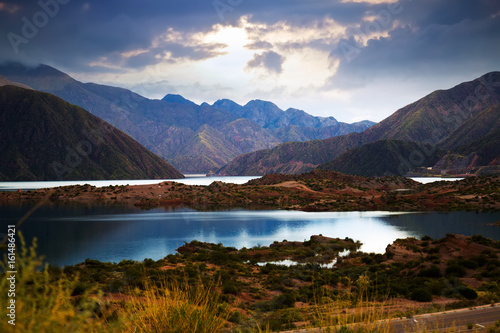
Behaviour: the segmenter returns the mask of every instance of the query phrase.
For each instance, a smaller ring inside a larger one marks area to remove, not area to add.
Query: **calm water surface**
[[[80,206],[45,206],[40,208],[18,228],[28,239],[37,238],[40,252],[50,264],[64,265],[75,264],[88,258],[118,262],[124,259],[142,260],[146,258],[159,259],[171,253],[186,241],[196,240],[218,243],[239,248],[270,244],[276,240],[302,241],[315,234],[343,238],[348,237],[363,242],[362,251],[383,253],[386,246],[398,238],[430,236],[434,238],[442,237],[447,233],[456,233],[468,235],[480,234],[500,241],[500,227],[488,225],[500,220],[500,213],[478,213],[469,212],[435,213],[344,212],[311,213],[292,211],[259,211],[239,210],[208,212],[160,209],[144,211],[135,208],[119,206]],[[5,232],[7,224],[14,224],[31,208],[20,206],[0,207],[0,233]]]
[[[52,181],[18,182],[0,182],[0,191],[25,190],[30,190],[66,186],[90,184],[97,187],[130,185],[142,185],[157,184],[166,181],[172,181],[188,185],[209,185],[215,181],[220,181],[228,183],[243,184],[253,179],[260,178],[260,176],[242,176],[220,177],[207,177],[200,175],[184,175],[187,177],[183,179],[161,179],[139,180],[92,180],[70,181]]]
[[[243,184],[253,179],[261,178],[261,176],[248,176],[208,177],[201,175],[185,175],[186,179],[167,179],[137,180],[92,180],[70,181],[46,181],[24,182],[0,182],[0,191],[27,190],[58,187],[63,186],[80,185],[89,184],[98,187],[108,186],[137,185],[142,185],[157,184],[164,181],[173,181],[188,185],[209,185],[215,181],[220,181],[228,183]],[[423,183],[428,183],[442,180],[449,181],[461,180],[463,178],[450,178],[428,177],[416,177],[410,179]]]

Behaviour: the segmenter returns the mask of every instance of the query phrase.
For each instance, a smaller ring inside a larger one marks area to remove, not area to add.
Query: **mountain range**
[[[163,160],[149,151],[129,136],[90,113],[51,94],[12,85],[14,82],[3,80],[0,89],[0,155],[2,159],[0,166],[0,181],[68,180],[119,179],[161,179],[184,178],[184,176]]]
[[[461,165],[471,162],[461,171],[481,166],[497,166],[500,153],[498,143],[500,91],[500,72],[491,72],[475,80],[462,83],[448,90],[438,90],[398,110],[388,118],[360,133],[354,133],[322,140],[283,143],[272,149],[262,150],[240,156],[219,171],[219,175],[260,175],[274,173],[304,173],[319,166],[324,169],[368,175],[397,174],[405,174],[417,168],[433,169],[433,165],[447,172],[456,167],[453,163],[444,163],[454,155],[456,160],[462,159]]]
[[[361,132],[375,123],[368,121],[351,124],[339,122],[332,117],[316,117],[296,109],[281,110],[274,103],[258,100],[253,100],[243,106],[227,99],[218,101],[211,105],[205,103],[198,105],[178,95],[168,94],[161,101],[146,98],[126,89],[92,83],[83,83],[56,69],[46,65],[30,67],[17,63],[9,63],[0,66],[0,74],[12,81],[19,82],[35,89],[53,94],[71,103],[83,108],[128,134],[154,153],[166,160],[183,173],[204,173],[215,172],[239,155],[259,150],[272,148],[286,141],[305,141],[326,138],[353,132]]]

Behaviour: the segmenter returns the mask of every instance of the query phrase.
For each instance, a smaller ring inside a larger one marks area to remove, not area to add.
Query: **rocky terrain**
[[[273,173],[283,173],[296,174],[309,171],[321,165],[330,170],[362,174],[374,176],[387,173],[401,175],[420,167],[433,167],[442,156],[435,156],[434,151],[442,149],[456,155],[465,161],[460,164],[448,163],[441,168],[446,173],[476,172],[481,167],[486,167],[485,174],[489,171],[498,172],[499,140],[498,106],[500,102],[500,72],[490,72],[470,82],[464,82],[448,90],[438,90],[398,110],[384,120],[360,133],[355,133],[319,140],[303,142],[288,142],[271,149],[261,150],[239,156],[226,166],[217,172],[221,175],[263,175]],[[374,167],[369,163],[369,159],[359,161],[358,157],[363,156],[367,151],[370,156],[375,156],[380,152],[390,154],[387,162],[382,161]],[[391,147],[381,147],[381,144],[373,144],[380,140],[392,142]],[[344,153],[364,146],[364,148],[345,155]],[[354,164],[350,171],[343,165]],[[402,144],[396,140],[401,140],[407,142]],[[433,149],[427,149],[428,144]]]
[[[239,329],[258,330],[257,327],[267,327],[267,331],[280,331],[288,329],[333,326],[356,322],[367,325],[381,319],[410,317],[416,314],[492,304],[500,300],[500,275],[499,260],[500,242],[477,236],[468,237],[450,234],[443,238],[434,240],[427,236],[419,240],[413,238],[399,239],[388,246],[385,254],[370,254],[356,251],[360,244],[350,239],[341,239],[315,235],[301,242],[276,241],[269,246],[238,249],[217,244],[193,241],[178,248],[177,252],[157,261],[147,259],[142,262],[123,261],[119,263],[104,263],[90,259],[80,264],[63,268],[62,272],[70,276],[80,276],[80,294],[93,286],[105,293],[108,306],[118,311],[143,291],[156,285],[163,287],[166,280],[175,289],[187,285],[196,290],[202,290],[216,281],[216,286],[211,292],[211,301],[228,311],[225,327],[230,331]],[[322,266],[318,258],[338,261],[333,269]],[[290,259],[293,263],[289,266],[272,263],[281,259]],[[349,250],[348,256],[338,258],[338,252]]]
[[[311,211],[405,211],[496,210],[500,209],[500,177],[470,177],[454,182],[442,181],[424,184],[403,177],[393,176],[378,178],[347,175],[330,171],[315,170],[309,173],[298,175],[268,175],[241,185],[214,182],[208,186],[191,186],[169,181],[153,185],[127,186],[111,186],[98,188],[88,185],[81,185],[20,192],[0,192],[0,202],[9,203],[30,200],[34,201],[71,202],[121,202],[145,208],[151,208],[161,206],[183,206],[198,209],[225,209],[237,207],[280,209]]]

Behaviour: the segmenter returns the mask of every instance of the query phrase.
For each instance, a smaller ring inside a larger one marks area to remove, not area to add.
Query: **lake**
[[[208,177],[201,175],[184,175],[187,177],[183,179],[161,179],[139,180],[92,180],[70,181],[42,181],[0,182],[0,191],[29,190],[67,186],[89,184],[98,187],[108,186],[137,185],[142,185],[157,184],[166,181],[172,181],[188,185],[209,185],[215,181],[238,184],[243,184],[253,179],[261,178],[261,176],[232,176],[222,177],[218,176],[212,177]],[[428,183],[441,180],[450,181],[460,180],[461,178],[420,177],[410,178],[421,183]]]
[[[160,259],[171,253],[186,241],[196,240],[218,243],[239,248],[270,244],[276,240],[304,241],[314,234],[343,238],[348,237],[363,242],[362,251],[384,253],[386,246],[398,238],[430,236],[434,238],[444,237],[448,232],[469,235],[478,234],[500,241],[500,227],[488,225],[500,220],[500,213],[453,212],[449,213],[401,213],[379,212],[326,212],[316,213],[272,210],[266,211],[236,210],[203,212],[186,209],[156,209],[147,211],[124,206],[64,205],[43,206],[17,228],[29,239],[38,237],[38,253],[44,255],[49,264],[62,265],[76,264],[88,258],[104,261],[118,262],[124,259],[141,260],[147,258]],[[7,224],[14,224],[31,208],[26,206],[0,206],[0,232],[5,233]]]
[[[228,183],[243,184],[253,179],[261,178],[258,176],[242,176],[220,177],[208,177],[200,175],[184,175],[187,177],[183,179],[160,179],[138,180],[92,180],[70,181],[42,181],[0,182],[0,191],[29,190],[58,187],[63,186],[68,186],[89,184],[95,187],[133,185],[144,185],[157,184],[166,181],[173,181],[188,185],[209,185],[215,181],[220,181]]]

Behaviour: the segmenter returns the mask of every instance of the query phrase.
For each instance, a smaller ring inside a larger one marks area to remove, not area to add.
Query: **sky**
[[[402,107],[438,89],[448,89],[462,82],[472,80],[490,71],[500,71],[500,0],[300,0],[93,0],[89,1],[69,0],[0,0],[0,61],[19,61],[29,64],[43,63],[55,67],[79,80],[123,87],[150,98],[161,98],[167,94],[179,94],[199,104],[205,102],[210,104],[225,97],[243,105],[254,99],[269,100],[283,109],[296,108],[318,116],[332,116],[341,121],[350,122],[364,120],[381,121]]]

